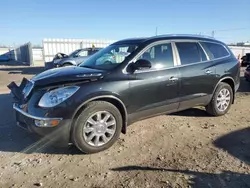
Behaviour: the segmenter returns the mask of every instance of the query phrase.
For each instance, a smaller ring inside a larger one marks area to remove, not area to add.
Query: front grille
[[[31,92],[34,86],[34,85],[33,81],[31,81],[27,80],[27,82],[22,92],[23,92],[24,98],[27,98]]]

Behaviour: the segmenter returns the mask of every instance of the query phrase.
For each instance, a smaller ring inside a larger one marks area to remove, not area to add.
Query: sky
[[[157,28],[157,34],[193,34],[212,35],[212,31],[216,31],[214,37],[227,43],[246,41],[250,41],[250,0],[66,0],[2,0],[0,6],[1,17],[0,18],[0,45],[18,45],[31,41],[33,45],[42,44],[42,39],[47,38],[53,38],[108,39],[117,40],[132,37],[137,37],[152,36],[156,34],[156,26]]]

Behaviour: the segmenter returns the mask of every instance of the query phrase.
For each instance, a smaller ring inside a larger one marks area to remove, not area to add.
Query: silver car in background
[[[53,60],[53,63],[54,67],[73,66],[71,65],[76,66],[88,59],[89,57],[97,52],[103,48],[86,48],[82,49],[78,49],[74,51],[70,54],[68,55],[61,53],[56,54],[56,55]]]

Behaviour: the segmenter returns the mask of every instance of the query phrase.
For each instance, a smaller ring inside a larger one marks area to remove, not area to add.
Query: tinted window
[[[176,42],[176,46],[178,50],[180,59],[181,60],[181,64],[184,65],[198,62],[202,61],[207,60],[207,59],[203,51],[199,45],[198,43],[194,42]]]
[[[82,50],[81,49],[77,49],[79,50],[76,50],[69,54],[69,57],[75,57],[77,53],[78,53]]]
[[[83,57],[89,56],[88,55],[88,51],[84,50],[80,52],[79,51],[78,56]]]
[[[88,55],[92,55],[96,53],[97,52],[99,51],[94,49],[93,50],[89,50],[88,53]]]
[[[225,47],[219,44],[206,42],[203,42],[201,43],[204,48],[208,54],[211,60],[212,59],[224,57],[229,55],[228,51],[225,48]]]
[[[164,43],[166,44],[162,44],[154,46],[150,48],[145,52],[142,55],[139,59],[145,59],[151,62],[152,66],[152,69],[157,69],[173,67],[174,65],[172,49],[171,43]]]

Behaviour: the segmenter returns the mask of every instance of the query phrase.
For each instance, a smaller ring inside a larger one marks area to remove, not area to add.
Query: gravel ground
[[[34,68],[9,66],[0,66],[0,73],[0,187],[125,187],[213,187],[250,187],[250,119],[249,115],[250,97],[250,83],[245,82],[243,78],[235,103],[227,115],[220,117],[211,117],[206,114],[203,108],[196,108],[173,114],[160,116],[135,123],[129,127],[127,135],[122,135],[118,142],[110,149],[100,153],[89,155],[81,154],[75,147],[63,148],[55,148],[47,142],[16,127],[13,111],[11,107],[12,101],[6,86],[12,80],[20,82],[23,76],[29,78],[43,69],[38,67]]]

